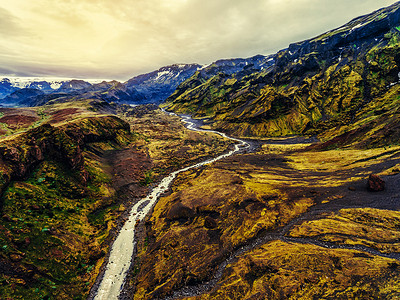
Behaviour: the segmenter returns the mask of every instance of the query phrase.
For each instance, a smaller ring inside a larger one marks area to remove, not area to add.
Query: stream
[[[144,219],[158,200],[160,196],[168,190],[171,184],[178,174],[183,172],[209,164],[228,157],[250,148],[252,143],[240,139],[229,137],[225,134],[214,130],[206,130],[197,128],[196,123],[188,116],[181,116],[182,120],[186,125],[187,128],[194,131],[207,132],[218,134],[225,138],[229,139],[236,142],[233,149],[226,153],[219,156],[181,169],[173,172],[161,180],[161,182],[144,198],[139,201],[132,207],[127,220],[118,234],[112,246],[107,264],[101,281],[93,298],[95,300],[105,300],[118,299],[123,288],[126,276],[134,256],[136,242],[135,239],[135,228],[138,223]],[[165,112],[171,115],[176,114]]]

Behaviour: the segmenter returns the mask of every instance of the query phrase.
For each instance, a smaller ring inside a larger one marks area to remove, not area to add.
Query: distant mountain
[[[0,81],[0,99],[5,97],[9,95],[19,89],[20,88],[16,88],[18,87],[13,86],[10,80],[6,78],[5,78]]]
[[[167,66],[155,71],[134,77],[123,84],[126,86],[128,94],[134,91],[138,98],[134,100],[134,102],[147,103],[155,103],[163,101],[171,95],[175,90],[177,86],[192,76],[201,66],[197,64],[174,64],[176,65]]]
[[[26,85],[27,88],[37,89],[42,91],[48,93],[52,92],[58,88],[58,86],[51,82],[48,82],[43,80],[41,81],[35,81],[31,82]],[[61,83],[60,84],[61,86]]]
[[[69,79],[49,78],[45,77],[41,78],[21,77],[12,77],[8,78],[3,78],[0,82],[0,99],[5,97],[18,90],[26,88],[35,89],[42,91],[47,94],[58,92],[74,92],[91,86],[102,81],[99,80],[94,80],[92,79],[84,81],[83,80]]]
[[[29,88],[22,88],[12,93],[4,98],[4,99],[0,100],[0,105],[3,106],[16,106],[20,105],[24,103],[28,103],[33,99],[34,99],[39,96],[44,95],[44,92],[37,89]]]
[[[43,105],[46,100],[54,102],[61,101],[69,101],[94,98],[112,102],[131,104],[135,104],[158,103],[163,101],[173,93],[178,85],[192,76],[201,66],[197,64],[182,64],[167,66],[152,72],[134,77],[126,82],[122,83],[117,81],[105,81],[67,80],[49,80],[37,78],[33,79],[15,78],[11,79],[4,79],[0,84],[0,96],[5,97],[19,89],[26,88],[32,88],[42,91],[49,96],[38,95],[37,101],[31,98],[28,102],[20,103],[13,102],[9,105]],[[7,98],[1,103],[5,103],[11,98]]]
[[[200,71],[181,84],[167,100],[164,106],[170,110],[181,113],[189,113],[200,118],[206,118],[213,127],[236,135],[271,136],[320,133],[335,134],[348,130],[358,122],[373,129],[378,123],[381,129],[399,124],[396,107],[399,103],[400,87],[399,83],[400,61],[400,2],[391,6],[353,20],[345,25],[309,40],[292,44],[287,48],[268,58],[266,65],[259,69],[236,73],[221,72],[212,76],[203,76]]]
[[[83,80],[79,80],[73,79],[74,80],[67,81],[62,83],[60,87],[55,91],[60,92],[73,92],[86,89],[91,87],[92,85],[92,84],[88,82]]]

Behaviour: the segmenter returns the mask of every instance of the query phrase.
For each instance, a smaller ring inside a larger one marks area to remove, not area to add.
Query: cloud
[[[187,62],[209,63],[220,58],[239,57],[246,57],[258,54],[269,54],[286,47],[293,42],[309,38],[343,24],[353,18],[391,4],[396,1],[382,0],[283,0],[119,0],[13,0],[3,4],[0,10],[0,64],[3,68],[22,73],[36,73],[64,76],[93,76],[122,79],[172,63]]]
[[[24,34],[25,31],[20,24],[21,22],[22,21],[15,16],[9,11],[5,9],[0,7],[0,35],[2,38],[6,38],[12,36],[17,36],[23,34]]]

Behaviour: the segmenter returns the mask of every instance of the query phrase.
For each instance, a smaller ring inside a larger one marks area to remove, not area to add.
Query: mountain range
[[[4,77],[0,82],[0,94],[3,98],[0,102],[3,106],[33,106],[42,105],[50,101],[54,102],[61,101],[63,102],[72,100],[93,98],[113,102],[129,104],[137,104],[160,103],[170,96],[180,84],[191,78],[194,73],[198,71],[205,77],[210,77],[220,72],[231,74],[243,71],[249,72],[249,70],[261,70],[268,62],[266,57],[260,55],[247,59],[237,59],[221,60],[204,67],[198,64],[176,64],[163,67],[158,70],[149,73],[136,76],[123,83],[116,81],[106,81],[62,80],[48,80],[45,78],[36,78],[32,79],[16,78],[12,80]]]
[[[400,3],[391,6],[357,18],[342,26],[311,39],[289,45],[289,47],[269,56],[258,55],[247,59],[231,59],[219,60],[206,66],[195,64],[184,64],[167,66],[152,72],[134,77],[123,83],[116,81],[89,82],[81,80],[57,81],[48,81],[40,79],[23,84],[4,79],[0,82],[0,94],[5,96],[0,102],[4,106],[34,106],[52,103],[90,99],[98,99],[109,102],[132,104],[161,103],[168,110],[180,113],[190,114],[194,117],[201,118],[215,129],[221,130],[237,136],[276,136],[298,134],[318,134],[343,133],[352,129],[357,122],[362,122],[364,126],[374,126],[370,123],[381,117],[382,122],[390,127],[397,124],[392,111],[399,80]],[[376,105],[376,101],[383,105],[381,114],[370,117],[371,106]]]

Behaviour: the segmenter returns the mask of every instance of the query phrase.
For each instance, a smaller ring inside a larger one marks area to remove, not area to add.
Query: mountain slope
[[[139,93],[142,98],[137,100],[143,103],[154,103],[163,101],[172,94],[178,85],[192,76],[201,65],[195,64],[183,64],[177,65],[167,66],[153,72],[133,77],[124,84],[129,92],[133,90]]]
[[[312,39],[290,45],[287,49],[282,50],[272,57],[271,65],[242,77],[235,74],[218,74],[205,80],[200,80],[194,76],[179,86],[176,92],[167,99],[165,107],[178,113],[190,113],[199,118],[209,118],[214,128],[243,136],[275,136],[306,133],[311,134],[334,128],[339,124],[349,124],[364,119],[365,115],[358,114],[363,110],[366,114],[366,105],[379,97],[397,97],[395,93],[391,93],[399,81],[400,3],[388,7],[355,19],[343,26]]]
[[[44,95],[44,94],[45,93],[40,90],[32,88],[24,88],[17,90],[4,98],[0,101],[0,105],[2,104],[6,106],[15,106],[20,104],[21,103],[28,102],[36,97]]]

